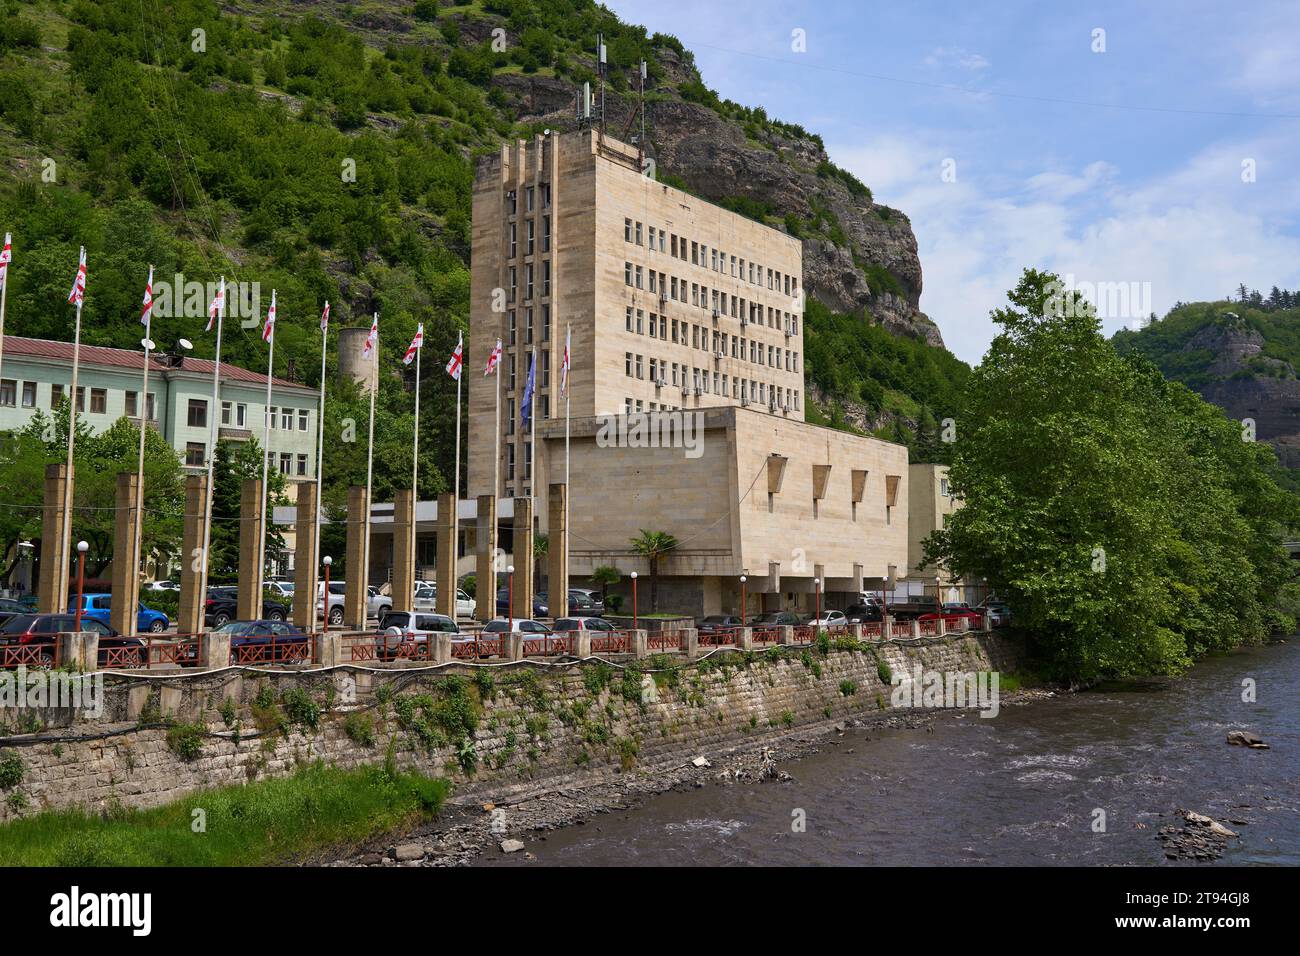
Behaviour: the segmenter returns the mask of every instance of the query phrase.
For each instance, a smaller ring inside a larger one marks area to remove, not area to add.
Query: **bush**
[[[19,754],[13,750],[6,750],[0,753],[0,789],[8,790],[20,784],[24,778],[25,770],[24,762]]]
[[[191,762],[199,758],[202,752],[202,739],[206,731],[201,724],[176,724],[168,729],[166,738],[168,748],[185,762]]]

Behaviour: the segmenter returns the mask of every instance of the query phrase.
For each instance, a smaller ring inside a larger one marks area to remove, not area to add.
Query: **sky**
[[[924,279],[921,308],[937,323],[951,352],[977,363],[997,330],[989,317],[1026,266],[1054,271],[1097,303],[1107,333],[1164,313],[1177,302],[1226,298],[1240,283],[1262,290],[1300,287],[1300,2],[1027,3],[748,0],[742,4],[671,0],[605,0],[621,19],[677,36],[693,52],[705,83],[726,97],[821,134],[832,161],[859,176],[879,201],[907,213],[916,234]]]

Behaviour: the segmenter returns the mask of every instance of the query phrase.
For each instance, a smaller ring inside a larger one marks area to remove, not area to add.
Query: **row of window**
[[[760,342],[756,340],[673,319],[651,312],[648,316],[648,333],[650,337],[709,352],[719,358],[727,357],[755,364],[799,373],[799,353],[795,350]],[[625,331],[646,335],[646,311],[627,306],[625,320]]]
[[[657,387],[680,387],[684,393],[693,392],[696,396],[710,393],[729,398],[733,397],[747,403],[753,402],[770,404],[783,409],[788,405],[791,410],[798,410],[798,390],[727,374],[723,372],[671,362],[650,356],[648,361],[649,381]],[[644,379],[647,366],[644,355],[625,352],[625,375],[631,378]],[[642,410],[638,401],[636,410]]]
[[[531,301],[534,297],[536,292],[535,281],[535,267],[533,263],[526,263],[523,267],[523,301]],[[551,293],[551,262],[549,259],[542,261],[540,297],[545,298],[549,297]],[[510,266],[508,272],[508,301],[512,303],[518,299],[518,274],[519,270],[517,266]]]
[[[534,307],[527,306],[523,308],[523,341],[526,346],[534,343]],[[550,304],[541,304],[540,309],[540,327],[539,338],[542,343],[550,340]],[[507,311],[507,347],[514,347],[517,343],[516,309]]]
[[[539,229],[537,217],[524,220],[523,255],[527,257],[534,255],[537,250]],[[519,254],[519,223],[511,222],[507,224],[508,249],[507,259],[516,259]],[[545,254],[551,250],[551,217],[547,215],[540,217],[540,251]]]
[[[535,189],[532,185],[525,187],[525,195],[524,212],[530,214],[534,212],[540,197],[541,208],[549,209],[551,205],[551,191],[549,183],[541,183]],[[516,190],[508,190],[505,195],[507,216],[515,216],[519,211],[518,196]]]
[[[774,329],[778,328],[791,335],[799,335],[799,314],[769,306],[696,283],[687,284],[686,280],[652,270],[645,272],[643,266],[625,261],[625,285],[630,288],[643,289],[659,296],[661,305],[670,299],[686,305],[689,287],[689,305],[711,312],[715,318],[728,315],[741,321],[742,325],[765,325]]]
[[[624,242],[646,247],[651,252],[666,254],[675,259],[744,281],[761,288],[765,283],[768,290],[780,292],[789,297],[798,295],[798,278],[745,259],[700,242],[668,233],[665,229],[649,226],[644,236],[649,242],[643,242],[643,223],[625,217],[624,230]]]

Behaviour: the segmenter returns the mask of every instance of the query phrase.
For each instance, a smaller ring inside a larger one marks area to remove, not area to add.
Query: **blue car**
[[[105,625],[110,625],[110,616],[112,595],[105,593],[82,594],[82,617],[96,620]],[[152,609],[142,603],[138,605],[136,632],[161,634],[168,630],[170,622],[165,613]],[[77,610],[75,599],[69,605],[69,613],[75,615]]]

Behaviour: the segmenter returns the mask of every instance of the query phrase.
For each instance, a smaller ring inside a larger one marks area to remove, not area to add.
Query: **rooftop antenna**
[[[600,131],[603,136],[605,129],[605,91],[607,68],[606,46],[603,39],[603,34],[598,34],[597,51],[597,62],[600,85]]]
[[[638,103],[636,110],[629,116],[620,138],[626,140],[634,122],[639,118],[640,124],[640,132],[633,140],[638,148],[638,168],[641,173],[646,173],[645,138],[645,85],[648,74],[647,63],[643,58],[640,62],[639,81],[640,79]]]

